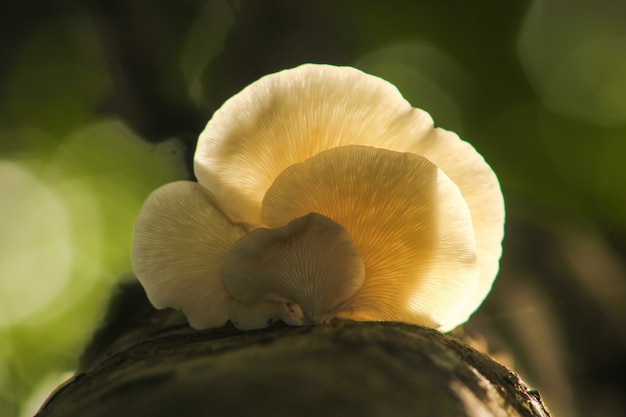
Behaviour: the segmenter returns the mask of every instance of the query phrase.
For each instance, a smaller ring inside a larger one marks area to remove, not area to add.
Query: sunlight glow
[[[72,245],[67,209],[57,195],[25,168],[16,163],[0,160],[0,187],[2,191],[2,202],[0,206],[0,279],[0,326],[4,326],[24,319],[42,310],[64,290],[69,282],[74,252]]]

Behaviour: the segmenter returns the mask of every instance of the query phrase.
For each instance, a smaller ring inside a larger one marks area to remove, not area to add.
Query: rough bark
[[[278,324],[263,330],[243,332],[231,326],[202,331],[189,328],[178,313],[171,312],[151,312],[145,301],[128,303],[141,292],[135,286],[109,315],[109,324],[99,332],[84,356],[81,369],[74,378],[56,391],[39,413],[39,417],[66,416],[98,417],[105,416],[273,416],[288,415],[311,416],[422,416],[426,417],[549,416],[537,392],[527,387],[514,373],[454,338],[430,329],[399,323],[364,323],[344,322],[306,327],[290,327]]]

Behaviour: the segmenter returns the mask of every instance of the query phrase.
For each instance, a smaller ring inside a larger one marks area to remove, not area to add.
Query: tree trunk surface
[[[525,385],[516,374],[455,338],[430,329],[407,324],[386,322],[343,322],[305,327],[290,327],[279,323],[265,329],[245,332],[228,325],[222,328],[199,331],[189,328],[179,314],[171,311],[154,312],[143,302],[128,305],[128,298],[126,305],[109,313],[109,325],[99,331],[84,355],[81,367],[75,376],[56,391],[38,413],[38,417],[71,416],[92,417],[115,416],[334,416],[503,417],[507,416],[544,417],[549,415],[538,393]]]

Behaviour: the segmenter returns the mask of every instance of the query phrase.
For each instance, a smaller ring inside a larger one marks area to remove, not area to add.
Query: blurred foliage
[[[14,400],[22,398],[45,373],[71,367],[82,344],[95,323],[112,285],[120,276],[130,271],[129,256],[134,219],[148,193],[163,183],[187,177],[180,156],[180,145],[172,140],[156,145],[143,141],[119,121],[100,121],[81,127],[60,141],[49,139],[38,130],[7,132],[3,139],[16,145],[23,136],[42,140],[35,149],[26,141],[22,142],[19,151],[5,152],[0,160],[0,180],[3,195],[0,216],[4,234],[0,244],[0,336],[3,340],[0,349],[6,370],[2,392]],[[42,149],[51,149],[43,155]]]
[[[530,373],[548,397],[548,404],[563,415],[584,416],[601,401],[577,399],[574,394],[590,387],[585,378],[606,388],[597,394],[607,405],[600,415],[617,416],[625,407],[612,390],[617,373],[624,369],[624,261],[626,250],[626,77],[626,3],[619,0],[440,2],[401,0],[386,5],[379,2],[201,0],[135,1],[46,2],[33,9],[29,3],[7,3],[0,24],[0,250],[0,416],[29,415],[60,377],[73,369],[80,349],[95,327],[114,282],[131,271],[129,252],[134,218],[149,192],[170,180],[189,178],[195,139],[212,113],[231,95],[264,74],[307,62],[353,65],[395,83],[411,103],[429,111],[438,125],[455,131],[475,145],[500,176],[510,217],[502,271],[486,309],[475,321],[485,334],[490,334],[481,323],[495,323],[501,336],[519,340],[513,354],[524,351],[524,342],[554,354],[546,359],[527,346],[534,358],[515,362]],[[601,355],[577,335],[577,325],[593,327],[595,323],[610,323],[606,333],[597,325],[598,339],[613,332],[615,349],[606,351],[616,374],[601,376],[590,374]],[[544,323],[529,329],[513,318],[499,320],[497,313]],[[582,343],[567,356],[564,352],[574,343]],[[565,385],[564,391],[549,388],[555,384]]]

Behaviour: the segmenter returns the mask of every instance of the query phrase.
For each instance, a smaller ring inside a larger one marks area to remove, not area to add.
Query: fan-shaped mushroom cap
[[[489,291],[498,269],[503,234],[504,204],[497,178],[491,169],[471,145],[459,139],[455,134],[433,126],[433,122],[428,113],[411,107],[392,84],[353,68],[309,64],[263,77],[227,101],[214,115],[201,135],[196,152],[194,168],[199,181],[215,195],[229,215],[251,224],[259,224],[261,220],[261,204],[266,193],[278,175],[289,166],[303,161],[323,151],[346,145],[365,145],[421,155],[435,164],[458,186],[470,210],[481,272],[478,282],[465,304],[442,330],[446,330],[465,321],[480,304]],[[334,176],[330,171],[323,175]]]
[[[430,116],[421,110],[413,109],[402,97],[395,86],[381,79],[364,73],[354,68],[308,64],[262,77],[228,100],[213,116],[200,136],[195,155],[194,168],[199,182],[209,189],[224,205],[225,210],[249,223],[259,224],[262,198],[280,172],[292,164],[302,162],[320,152],[340,146],[355,144],[367,145],[399,151],[409,151],[414,142],[432,131],[433,125]],[[402,134],[409,122],[411,137]]]
[[[465,304],[448,324],[441,327],[440,331],[448,331],[468,320],[471,315],[480,305],[491,289],[494,280],[498,272],[502,248],[501,244],[504,234],[505,209],[503,195],[496,175],[480,154],[468,143],[462,140],[453,132],[436,127],[429,136],[417,142],[411,151],[428,158],[444,171],[459,188],[470,210],[480,271],[480,276],[475,288]]]
[[[310,212],[320,213],[345,227],[358,249],[365,264],[365,280],[362,287],[338,308],[340,317],[362,320],[403,321],[434,327],[446,324],[457,312],[471,293],[478,279],[479,269],[476,261],[475,244],[470,214],[464,199],[455,184],[431,162],[421,156],[362,146],[346,146],[323,152],[302,163],[293,165],[281,173],[267,193],[263,202],[262,219],[271,227],[280,227],[292,220]]]
[[[153,305],[158,308],[174,307],[183,311],[191,326],[198,328],[218,327],[226,323],[229,317],[231,298],[222,280],[221,271],[223,261],[233,245],[245,232],[241,227],[231,224],[212,203],[212,198],[202,186],[194,182],[180,181],[165,185],[152,193],[145,203],[136,222],[132,257],[134,270]]]
[[[223,266],[223,275],[226,286],[235,299],[245,304],[253,304],[270,301],[281,305],[281,318],[289,324],[297,325],[319,323],[332,316],[332,310],[360,289],[364,281],[365,269],[362,259],[348,232],[341,226],[324,216],[313,212],[292,220],[282,227],[272,229],[258,228],[235,243]]]

